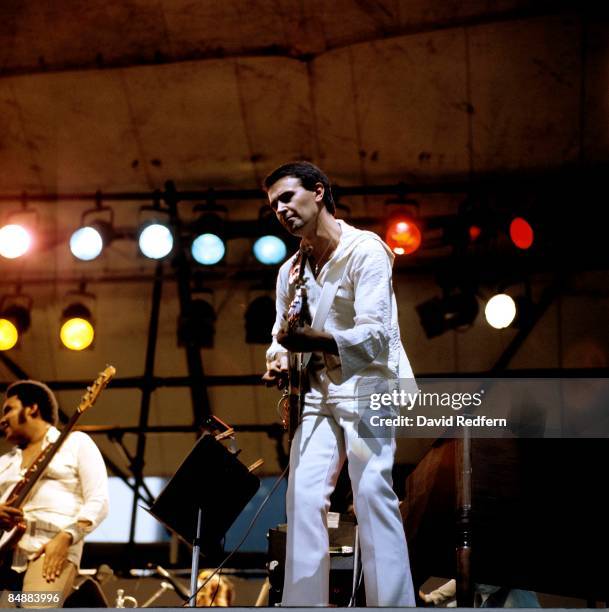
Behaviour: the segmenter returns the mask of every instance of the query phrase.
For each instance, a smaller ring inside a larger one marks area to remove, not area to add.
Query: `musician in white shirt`
[[[20,510],[3,502],[31,464],[47,446],[57,440],[59,433],[55,426],[58,419],[58,409],[55,397],[47,386],[37,381],[19,381],[8,387],[0,421],[0,427],[9,441],[15,444],[14,448],[0,458],[0,529],[9,530],[21,521],[27,528],[8,564],[3,567],[0,577],[0,588],[26,592],[39,591],[62,592],[62,599],[69,594],[82,556],[84,536],[96,528],[108,513],[108,485],[106,469],[101,454],[90,437],[81,432],[70,433]],[[33,607],[47,607],[42,601]]]
[[[394,437],[367,439],[358,434],[358,390],[372,380],[395,381],[398,377],[412,379],[412,372],[401,343],[391,272],[393,257],[387,246],[374,234],[362,231],[334,218],[334,204],[328,179],[318,168],[306,161],[281,166],[267,177],[265,184],[270,204],[280,222],[291,233],[301,238],[301,248],[309,252],[304,274],[311,315],[315,314],[326,278],[331,274],[342,278],[321,332],[310,326],[288,332],[285,328],[286,314],[294,293],[289,281],[295,259],[291,258],[280,269],[277,282],[277,317],[273,332],[273,342],[267,352],[267,371],[262,378],[270,385],[278,383],[284,375],[286,349],[293,352],[313,353],[309,370],[310,389],[305,397],[302,419],[292,443],[287,501],[288,527],[283,606],[329,605],[329,563],[327,521],[329,499],[345,459],[348,463],[359,527],[367,604],[371,606],[415,606],[415,601],[405,536],[391,477],[395,448]]]

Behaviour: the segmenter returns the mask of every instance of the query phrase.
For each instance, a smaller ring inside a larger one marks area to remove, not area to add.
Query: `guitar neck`
[[[33,487],[38,481],[53,458],[73,428],[82,412],[76,411],[65,425],[56,441],[50,444],[40,452],[35,461],[31,464],[23,478],[18,484],[18,493],[11,505],[18,508],[22,506]]]
[[[21,507],[28,495],[68,436],[82,413],[94,404],[101,392],[107,385],[116,372],[113,366],[107,365],[82,397],[77,409],[63,428],[57,440],[43,449],[29,468],[23,478],[14,486],[8,498],[8,503],[14,507]]]

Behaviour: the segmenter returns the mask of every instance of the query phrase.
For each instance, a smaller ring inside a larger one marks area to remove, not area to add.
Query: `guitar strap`
[[[322,330],[339,287],[345,275],[348,257],[343,257],[340,262],[329,271],[323,286],[315,314],[311,326],[315,330],[320,331]],[[306,352],[303,356],[303,366],[307,366],[312,354]]]
[[[355,239],[349,246],[340,261],[329,271],[323,286],[322,291],[311,327],[319,331],[323,330],[330,309],[340,285],[345,277],[346,271],[346,266],[349,254],[355,246],[359,243],[359,239]],[[412,394],[416,394],[419,390],[410,364],[404,349],[400,342],[400,348],[399,361],[397,365],[400,389]],[[312,353],[305,353],[303,356],[303,366],[306,367],[310,360]],[[362,236],[366,235],[375,239],[384,244],[377,235],[367,231],[363,231]]]

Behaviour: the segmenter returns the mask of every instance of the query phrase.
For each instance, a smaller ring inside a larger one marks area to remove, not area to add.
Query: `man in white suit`
[[[376,234],[359,230],[334,218],[335,207],[328,179],[320,169],[306,161],[280,166],[265,179],[270,204],[281,224],[291,233],[301,238],[301,250],[281,267],[277,281],[277,317],[273,332],[273,342],[267,352],[267,370],[263,378],[269,385],[277,383],[285,374],[282,357],[288,351],[314,354],[308,367],[310,390],[306,393],[301,423],[292,442],[287,500],[288,530],[283,605],[296,606],[329,605],[329,562],[327,523],[330,496],[343,464],[347,458],[359,528],[367,605],[372,606],[414,606],[415,602],[406,541],[391,476],[396,442],[392,436],[369,439],[358,436],[358,394],[368,381],[412,378],[412,372],[401,343],[392,278],[393,254]],[[304,248],[308,252],[304,275],[311,314],[316,312],[326,277],[340,275],[340,283],[321,332],[309,326],[288,332],[285,325],[287,311],[294,293],[293,280]]]

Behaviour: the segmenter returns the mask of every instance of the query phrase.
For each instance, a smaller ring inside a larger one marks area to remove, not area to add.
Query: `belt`
[[[39,520],[27,520],[27,526],[26,533],[31,536],[34,536],[42,534],[56,534],[62,531],[60,527],[51,523]]]
[[[61,528],[54,524],[45,521],[37,520],[26,520],[26,530],[24,535],[28,535],[32,537],[39,536],[46,536],[50,539],[55,535],[61,531]],[[28,563],[33,552],[22,549],[18,544],[14,552],[12,562],[12,569],[20,573],[24,572],[27,568]]]

